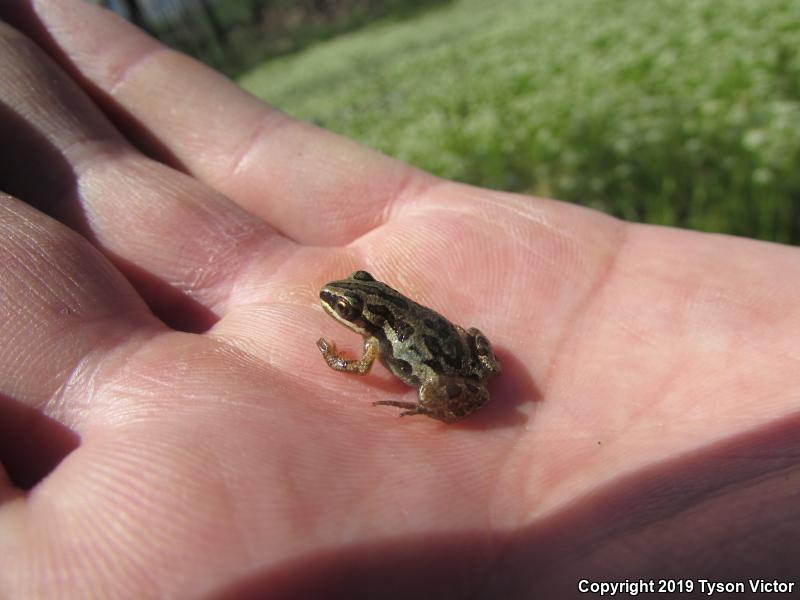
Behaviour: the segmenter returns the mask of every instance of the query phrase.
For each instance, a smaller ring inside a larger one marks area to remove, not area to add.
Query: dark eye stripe
[[[333,294],[323,290],[320,293],[320,299],[329,305],[333,305],[336,301],[336,296]]]
[[[386,302],[390,303],[399,308],[405,310],[409,308],[408,302],[397,292],[388,286],[379,282],[354,282],[342,281],[336,283],[336,287],[344,289],[357,291],[368,290],[370,294],[377,296]]]

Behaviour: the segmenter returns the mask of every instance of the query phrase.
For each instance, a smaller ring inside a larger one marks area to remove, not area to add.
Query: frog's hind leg
[[[394,401],[375,401],[372,406],[384,405],[407,409],[399,415],[402,417],[419,414],[426,414],[426,409],[419,404],[414,402]]]

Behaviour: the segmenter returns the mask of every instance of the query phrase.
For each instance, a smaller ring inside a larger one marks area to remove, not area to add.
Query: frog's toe
[[[422,414],[426,414],[426,411],[421,407],[416,407],[416,408],[408,410],[401,412],[399,416],[402,417],[415,415]]]
[[[418,404],[413,402],[399,401],[374,401],[372,406],[377,406],[381,405],[390,406],[412,410],[420,408]]]

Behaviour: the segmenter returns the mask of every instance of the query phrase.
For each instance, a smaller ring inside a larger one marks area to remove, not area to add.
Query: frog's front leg
[[[378,354],[378,342],[376,338],[370,338],[365,340],[363,354],[359,360],[349,359],[337,352],[335,344],[321,338],[317,341],[317,345],[329,367],[337,371],[347,372],[359,375],[366,375],[369,371]]]

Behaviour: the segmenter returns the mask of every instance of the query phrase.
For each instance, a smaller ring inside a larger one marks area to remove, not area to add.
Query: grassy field
[[[284,111],[343,134],[444,177],[492,188],[538,194],[583,203],[631,220],[680,226],[800,244],[800,3],[795,0],[542,0],[456,1],[405,20],[374,24],[362,30],[317,44],[304,52],[267,63],[240,79],[243,86]]]

